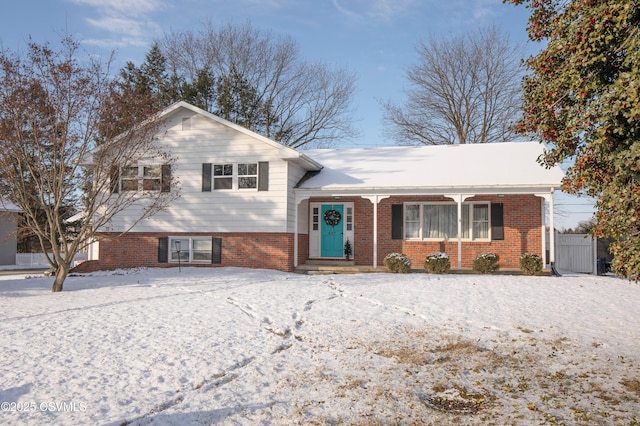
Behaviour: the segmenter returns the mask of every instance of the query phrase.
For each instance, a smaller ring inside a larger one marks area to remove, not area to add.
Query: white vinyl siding
[[[169,229],[177,233],[226,232],[292,232],[287,227],[289,218],[294,224],[289,208],[293,206],[293,193],[287,169],[291,163],[281,158],[282,154],[278,148],[202,116],[195,115],[191,116],[191,129],[183,130],[181,116],[191,111],[185,111],[174,115],[168,123],[168,129],[162,133],[159,140],[170,152],[175,161],[172,165],[172,172],[180,189],[180,196],[169,208],[134,226],[133,232],[164,232]],[[211,176],[214,175],[213,165],[258,164],[262,162],[268,163],[268,190],[261,191],[256,189],[202,191],[203,164],[212,164]],[[120,214],[113,222],[112,231],[121,231],[130,227],[144,205],[141,203]],[[300,170],[300,178],[305,171]]]

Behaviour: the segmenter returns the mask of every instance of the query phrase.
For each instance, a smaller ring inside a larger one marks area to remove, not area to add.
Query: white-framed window
[[[246,190],[269,191],[269,162],[247,162],[245,163],[202,163],[202,191],[207,192],[219,190]]]
[[[353,231],[353,207],[346,207],[345,224],[346,231]]]
[[[404,239],[431,240],[439,241],[457,239],[458,228],[457,205],[453,203],[406,203],[404,207]],[[462,207],[462,239],[469,240],[488,240],[490,236],[490,203],[464,203]]]
[[[217,190],[226,189],[232,189],[233,175],[233,164],[213,164],[213,189]]]
[[[152,166],[141,166],[140,168],[142,172],[142,186],[143,190],[156,191],[160,191],[161,187],[162,177],[162,166],[158,165]]]
[[[139,184],[139,167],[135,166],[130,167],[125,167],[121,168],[120,173],[120,186],[122,191],[137,191]]]
[[[238,169],[238,189],[256,189],[258,181],[258,163],[240,163],[237,165]]]
[[[134,166],[121,167],[119,170],[119,189],[123,191],[158,191],[169,192],[170,170],[170,166],[164,165],[138,165]]]
[[[174,263],[212,263],[212,237],[204,237],[169,237],[169,262]]]
[[[471,229],[472,233],[470,239],[489,239],[490,235],[490,221],[489,204],[473,204],[468,208],[470,209],[472,224]]]
[[[318,231],[319,229],[319,208],[317,207],[313,207],[312,212],[312,230],[314,231]]]

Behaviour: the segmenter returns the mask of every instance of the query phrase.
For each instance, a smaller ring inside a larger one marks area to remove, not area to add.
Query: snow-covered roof
[[[299,188],[305,190],[368,190],[372,189],[385,190],[418,188],[427,189],[502,188],[558,188],[564,175],[559,167],[547,169],[535,161],[544,151],[544,146],[537,142],[504,142],[506,143],[405,147],[401,146],[391,147],[347,149],[322,149],[305,151],[305,154],[324,166],[320,172],[300,183]]]
[[[13,212],[21,212],[22,210],[17,206],[11,202],[3,198],[0,198],[0,211]]]

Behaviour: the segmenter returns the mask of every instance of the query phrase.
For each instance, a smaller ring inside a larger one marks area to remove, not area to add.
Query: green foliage
[[[217,109],[214,113],[219,116],[249,129],[259,130],[263,129],[271,117],[268,116],[269,112],[268,104],[262,101],[255,87],[245,78],[233,68],[229,73],[218,78],[216,89],[217,94],[216,99]]]
[[[611,237],[616,240],[610,248],[615,255],[612,268],[619,275],[637,279],[640,275],[640,4],[636,1],[602,0],[504,0],[516,4],[526,4],[532,11],[528,29],[531,40],[546,42],[546,48],[526,62],[529,73],[524,82],[524,103],[523,118],[519,124],[519,132],[530,137],[535,134],[550,148],[540,160],[546,167],[576,159],[568,170],[562,189],[570,193],[585,193],[597,199],[596,225],[592,232],[595,237]]]
[[[535,275],[541,272],[543,267],[542,257],[532,253],[524,253],[520,258],[520,268],[522,272],[526,275]]]
[[[450,262],[449,257],[446,253],[438,252],[430,254],[426,257],[424,266],[425,270],[429,273],[433,273],[437,274],[446,273],[450,270]]]
[[[406,273],[410,271],[411,267],[411,263],[409,259],[405,254],[393,252],[386,255],[384,259],[384,264],[387,269],[391,272],[398,273]]]
[[[473,261],[473,270],[480,273],[484,274],[493,273],[499,269],[499,256],[494,253],[483,253],[476,257]]]
[[[352,254],[352,246],[349,239],[347,239],[344,245],[344,254],[347,260],[349,260]]]
[[[178,101],[183,100],[207,111],[215,101],[215,78],[210,68],[206,67],[197,70],[194,77],[189,81],[175,73],[170,75],[167,70],[167,60],[157,43],[154,43],[145,58],[145,62],[138,67],[130,61],[121,69],[119,84],[122,91],[133,92],[137,96],[147,98],[150,111],[158,111]]]

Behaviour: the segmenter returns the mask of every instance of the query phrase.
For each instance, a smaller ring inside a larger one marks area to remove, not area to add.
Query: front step
[[[310,259],[305,262],[305,265],[324,266],[355,266],[355,261],[351,260],[335,259]]]
[[[314,275],[323,274],[343,274],[354,273],[377,272],[384,272],[386,268],[376,268],[369,266],[355,265],[355,261],[337,260],[307,260],[305,264],[299,265],[296,267],[294,272],[302,274]]]

